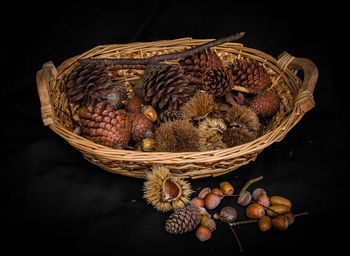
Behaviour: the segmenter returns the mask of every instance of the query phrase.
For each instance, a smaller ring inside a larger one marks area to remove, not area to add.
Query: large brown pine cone
[[[269,75],[266,69],[255,61],[251,61],[249,62],[245,60],[237,60],[229,65],[229,69],[232,73],[234,84],[235,85],[246,87],[252,87],[258,89],[262,89],[266,88],[271,84],[271,80]]]
[[[196,77],[202,77],[203,74],[209,69],[223,67],[223,64],[221,60],[215,52],[209,49],[205,51],[202,51],[192,56],[187,57],[184,59],[179,60],[179,64],[183,67],[186,72]]]
[[[143,79],[143,93],[144,99],[146,103],[150,103],[159,113],[160,121],[164,121],[160,118],[164,115],[160,114],[164,111],[168,111],[166,117],[172,117],[171,113],[177,112],[180,108],[195,92],[195,88],[189,83],[189,79],[185,75],[183,70],[180,70],[178,66],[174,65],[159,65],[159,66],[146,69]]]
[[[132,128],[132,122],[129,115],[122,110],[114,111],[114,105],[110,104],[106,105],[105,103],[101,101],[94,106],[87,107],[87,112],[80,114],[80,122],[82,129],[82,136],[97,143],[110,147],[115,148],[125,148],[127,145],[130,139]]]
[[[105,95],[107,90],[111,89],[112,83],[111,79],[108,75],[108,72],[104,64],[92,62],[90,63],[79,63],[72,71],[69,75],[65,83],[65,88],[68,96],[72,102],[78,103],[82,103],[86,105],[89,105],[94,103],[100,99],[102,95]]]
[[[170,233],[173,234],[181,234],[192,231],[193,230],[199,225],[201,219],[201,215],[199,210],[198,207],[189,205],[185,207],[175,211],[175,212],[171,214],[169,218],[167,220],[165,226],[165,230]]]
[[[229,91],[231,87],[233,84],[233,80],[231,72],[230,71],[224,67],[222,68],[216,68],[209,70],[206,71],[202,77],[202,89],[211,94],[215,96],[222,96]]]

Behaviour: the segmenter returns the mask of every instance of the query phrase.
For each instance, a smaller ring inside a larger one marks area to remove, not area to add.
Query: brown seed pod
[[[247,217],[248,217],[252,219],[259,219],[263,216],[265,215],[265,211],[264,207],[260,205],[257,203],[253,203],[247,207],[246,212]]]
[[[206,208],[210,210],[215,208],[219,205],[221,200],[218,195],[212,192],[208,193],[204,198],[204,203]]]

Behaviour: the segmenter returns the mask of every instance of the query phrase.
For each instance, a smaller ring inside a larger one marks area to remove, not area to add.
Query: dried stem
[[[240,250],[240,252],[243,252],[243,248],[241,243],[235,231],[230,223],[227,223],[230,228],[232,231],[239,246]]]
[[[170,53],[168,54],[156,55],[149,58],[120,58],[116,59],[96,58],[88,58],[80,59],[79,62],[83,63],[92,62],[96,62],[103,63],[107,65],[128,65],[130,66],[141,65],[139,68],[145,65],[158,63],[163,61],[167,61],[175,59],[180,59],[188,57],[207,49],[211,47],[217,46],[224,43],[234,41],[239,39],[244,36],[245,32],[241,32],[234,35],[229,36],[219,39],[208,42],[190,49],[185,50],[181,52]]]
[[[263,179],[263,176],[261,176],[256,178],[255,178],[248,181],[241,190],[239,194],[240,194],[246,190],[248,189],[248,187],[254,183],[259,181]]]

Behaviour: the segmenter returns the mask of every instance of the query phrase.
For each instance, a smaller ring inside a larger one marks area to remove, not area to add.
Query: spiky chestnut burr
[[[148,203],[153,205],[154,208],[161,212],[165,212],[182,208],[191,201],[189,197],[192,193],[192,190],[190,184],[180,178],[174,176],[170,173],[169,169],[163,166],[156,165],[152,167],[152,172],[147,174],[146,178],[146,182],[144,184],[144,197]]]

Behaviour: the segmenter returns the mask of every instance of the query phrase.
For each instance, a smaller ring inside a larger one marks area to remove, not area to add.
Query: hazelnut
[[[288,223],[288,219],[287,217],[282,215],[280,215],[276,216],[276,217],[272,219],[272,226],[276,229],[282,231],[286,230],[287,229],[289,224]]]
[[[204,198],[204,204],[206,208],[210,210],[216,208],[219,204],[221,200],[218,195],[212,192],[208,193]]]
[[[254,219],[259,219],[263,216],[265,215],[265,211],[264,207],[260,205],[257,203],[252,203],[252,204],[248,206],[246,210],[246,214],[249,218]]]
[[[266,191],[262,188],[258,188],[254,190],[252,194],[252,197],[254,201],[255,199],[255,202],[258,198],[259,197],[262,195],[267,195]]]
[[[201,241],[205,241],[210,239],[212,235],[212,233],[208,227],[203,225],[201,225],[197,228],[196,233],[196,235],[199,240]]]
[[[237,201],[238,204],[243,206],[247,206],[251,201],[252,197],[250,192],[248,191],[244,191],[240,193]]]
[[[153,151],[155,146],[155,140],[151,138],[146,138],[142,140],[142,149],[145,151]]]
[[[192,199],[190,204],[193,206],[200,207],[204,207],[204,200],[200,198],[196,197]]]
[[[266,208],[270,206],[270,198],[265,194],[260,196],[259,196],[257,200],[256,201],[263,206],[266,207]]]
[[[272,224],[271,222],[271,218],[268,216],[264,216],[260,218],[258,222],[258,226],[260,230],[264,232],[270,229],[271,229]]]
[[[212,219],[210,218],[206,220],[203,225],[209,228],[211,232],[215,231],[216,229],[216,222]]]
[[[213,187],[212,192],[218,195],[221,200],[224,196],[223,192],[218,188],[214,188]]]
[[[207,187],[204,188],[199,192],[198,197],[199,198],[203,199],[207,194],[211,192],[211,188]]]
[[[232,195],[234,193],[234,189],[232,185],[228,182],[221,182],[220,184],[220,188],[224,195]]]

